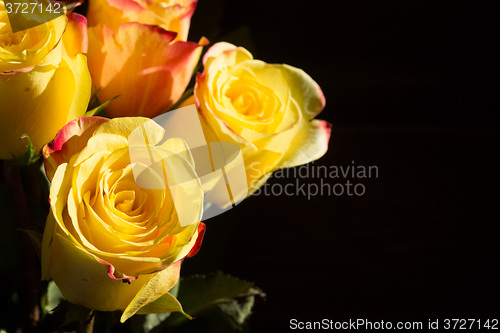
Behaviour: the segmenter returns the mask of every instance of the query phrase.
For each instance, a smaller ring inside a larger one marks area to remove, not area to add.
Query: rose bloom
[[[204,71],[197,74],[194,95],[207,141],[235,142],[242,149],[250,195],[266,181],[272,171],[282,168],[304,164],[319,158],[326,153],[330,134],[330,125],[325,121],[313,119],[325,107],[325,98],[320,88],[314,80],[302,70],[288,65],[269,64],[254,59],[246,49],[227,43],[217,43],[208,50],[203,59]]]
[[[42,279],[53,279],[66,299],[73,303],[101,311],[123,310],[122,322],[136,313],[182,311],[180,304],[168,292],[178,280],[181,261],[187,256],[194,255],[200,246],[204,231],[204,224],[199,222],[202,214],[203,194],[199,180],[188,189],[191,199],[186,202],[177,200],[174,205],[170,188],[140,188],[134,177],[134,168],[140,167],[140,161],[131,162],[131,149],[146,149],[140,146],[129,146],[129,137],[136,128],[147,132],[150,146],[155,146],[163,137],[164,129],[147,118],[118,118],[110,120],[98,117],[87,117],[72,121],[62,128],[53,141],[43,148],[46,174],[51,182],[50,195],[51,211],[47,220],[42,243]],[[176,164],[169,168],[169,161],[165,160],[164,172],[170,177],[168,181],[195,177],[193,164],[188,155],[184,158],[179,154],[187,149],[182,143],[171,139],[161,146],[163,150],[176,155]],[[160,185],[162,177],[154,168],[143,168],[145,173]],[[190,222],[182,225],[178,222],[182,210],[189,212]]]
[[[99,100],[103,102],[119,96],[106,107],[106,113],[112,117],[123,116],[144,116],[152,118],[164,112],[182,96],[190,80],[195,67],[198,62],[203,47],[207,42],[204,38],[198,43],[178,41],[174,41],[176,34],[155,26],[147,25],[135,22],[121,24],[115,31],[103,24],[89,28],[89,49],[88,53],[89,67],[93,83],[97,87]]]
[[[118,96],[105,110],[110,117],[125,116],[144,116],[152,118],[166,111],[180,99],[190,81],[201,54],[202,47],[209,42],[203,37],[198,43],[186,41],[191,16],[196,5],[196,1],[169,1],[98,0],[89,2],[89,50],[88,55],[90,72],[100,101],[104,102]]]
[[[0,0],[0,139],[0,159],[9,159],[22,156],[26,150],[27,140],[20,140],[24,134],[28,135],[36,149],[40,149],[55,136],[58,130],[69,121],[83,115],[89,102],[91,90],[91,82],[85,55],[87,45],[86,20],[83,16],[75,14],[63,16],[29,29],[13,33],[9,21],[3,0]]]

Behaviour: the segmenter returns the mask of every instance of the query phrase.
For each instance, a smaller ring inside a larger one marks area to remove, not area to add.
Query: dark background
[[[207,222],[207,232],[202,249],[194,258],[184,261],[183,274],[202,273],[218,270],[255,282],[268,296],[257,303],[248,327],[253,331],[287,331],[292,317],[302,321],[328,319],[340,321],[359,318],[390,321],[447,318],[497,318],[500,312],[499,299],[499,151],[498,82],[499,64],[498,1],[268,1],[200,0],[192,21],[190,40],[195,41],[204,34],[212,41],[224,40],[249,48],[256,58],[272,63],[286,63],[303,69],[317,81],[325,93],[327,105],[318,117],[333,124],[329,152],[314,165],[376,165],[379,169],[379,178],[351,180],[365,184],[366,192],[363,196],[318,196],[310,200],[303,196],[260,196],[250,198],[232,210]],[[271,180],[270,184],[296,182],[292,178]],[[300,179],[300,183],[319,183],[320,179]],[[325,179],[332,185],[347,179]]]

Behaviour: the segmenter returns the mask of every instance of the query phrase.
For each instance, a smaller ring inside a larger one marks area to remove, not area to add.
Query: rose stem
[[[26,279],[28,284],[26,310],[30,317],[25,322],[24,332],[36,332],[38,323],[40,318],[39,283],[41,278],[40,267],[40,263],[28,235],[24,231],[21,237],[22,242],[23,266],[23,274]],[[4,160],[4,179],[12,195],[14,208],[19,228],[23,230],[32,230],[34,226],[31,226],[29,213],[19,167]]]
[[[78,333],[92,333],[93,331],[94,321],[95,317],[93,311],[90,311],[88,315],[84,320],[80,321],[78,328]]]

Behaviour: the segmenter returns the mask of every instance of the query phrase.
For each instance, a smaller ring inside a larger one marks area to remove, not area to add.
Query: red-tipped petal
[[[44,162],[45,170],[47,177],[51,181],[58,166],[63,163],[67,162],[71,156],[80,151],[86,146],[88,140],[92,135],[95,129],[103,123],[109,121],[109,119],[100,117],[81,117],[68,123],[61,129],[59,131],[53,141],[45,145],[42,152],[45,160]]]
[[[133,281],[137,279],[137,276],[128,276],[124,274],[117,271],[116,270],[114,266],[108,262],[93,255],[99,263],[103,264],[103,265],[108,267],[108,275],[111,279],[116,280],[120,280],[124,282],[125,283],[129,283],[129,284]]]
[[[75,13],[67,13],[68,21],[65,32],[63,35],[63,42],[67,53],[72,57],[80,53],[87,53],[88,46],[87,23],[87,19],[83,16],[79,14]]]
[[[192,257],[197,254],[201,246],[206,229],[206,227],[204,223],[202,222],[200,222],[198,228],[198,234],[197,239],[195,244],[186,257]]]
[[[208,59],[212,57],[216,57],[222,53],[223,52],[230,50],[236,49],[236,46],[230,43],[224,42],[218,42],[209,48],[203,57],[203,64],[205,65]]]

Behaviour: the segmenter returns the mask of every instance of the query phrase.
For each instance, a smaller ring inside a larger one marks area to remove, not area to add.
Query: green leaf
[[[183,306],[185,312],[193,316],[197,316],[215,308],[221,311],[234,322],[234,326],[238,327],[243,324],[250,314],[254,302],[255,296],[264,296],[261,290],[255,287],[253,282],[245,281],[220,272],[207,275],[197,275],[183,279],[179,290],[178,299]],[[184,317],[174,314],[166,320],[166,325],[171,327],[179,325],[186,320]]]
[[[142,333],[151,332],[155,328],[159,326],[173,313],[169,312],[167,313],[153,313],[145,315],[135,315],[128,320],[132,332]]]
[[[21,166],[29,165],[34,163],[39,159],[41,155],[41,151],[37,151],[33,145],[31,140],[29,136],[27,134],[23,134],[18,140],[22,140],[26,139],[27,141],[26,149],[24,155],[21,157],[16,157],[16,156],[12,154],[13,158],[11,162],[16,165]]]
[[[241,297],[230,301],[218,304],[217,307],[225,314],[230,318],[236,328],[238,328],[245,323],[246,319],[251,315],[253,306],[255,302],[255,298],[253,294],[252,296]],[[255,292],[255,294],[260,294],[260,290],[256,289],[257,290],[252,291],[253,287],[250,292]]]
[[[53,328],[57,328],[79,326],[83,326],[92,319],[93,312],[92,310],[82,306],[74,304],[64,299],[64,297],[54,281],[50,280],[47,286],[46,302],[45,300],[44,308],[49,317],[45,319],[45,324]]]
[[[60,304],[60,303],[64,301],[64,298],[61,292],[53,280],[52,280],[48,282],[47,291],[47,298],[45,306],[45,310],[48,312],[54,311]]]
[[[88,117],[92,116],[97,115],[103,111],[113,100],[119,97],[119,95],[112,98],[104,103],[100,105],[99,105],[91,110],[86,112],[84,115],[84,117]]]
[[[72,303],[66,300],[64,300],[46,316],[41,323],[40,330],[42,332],[52,332],[56,331],[63,332],[72,332],[70,331],[87,332],[86,328],[93,326],[94,313],[93,310]]]
[[[92,84],[92,87],[94,91],[91,96],[89,102],[87,109],[88,110],[89,110],[93,109],[97,107],[102,103],[100,103],[98,98],[98,94],[101,89],[102,88],[96,88],[98,87],[94,84]]]

